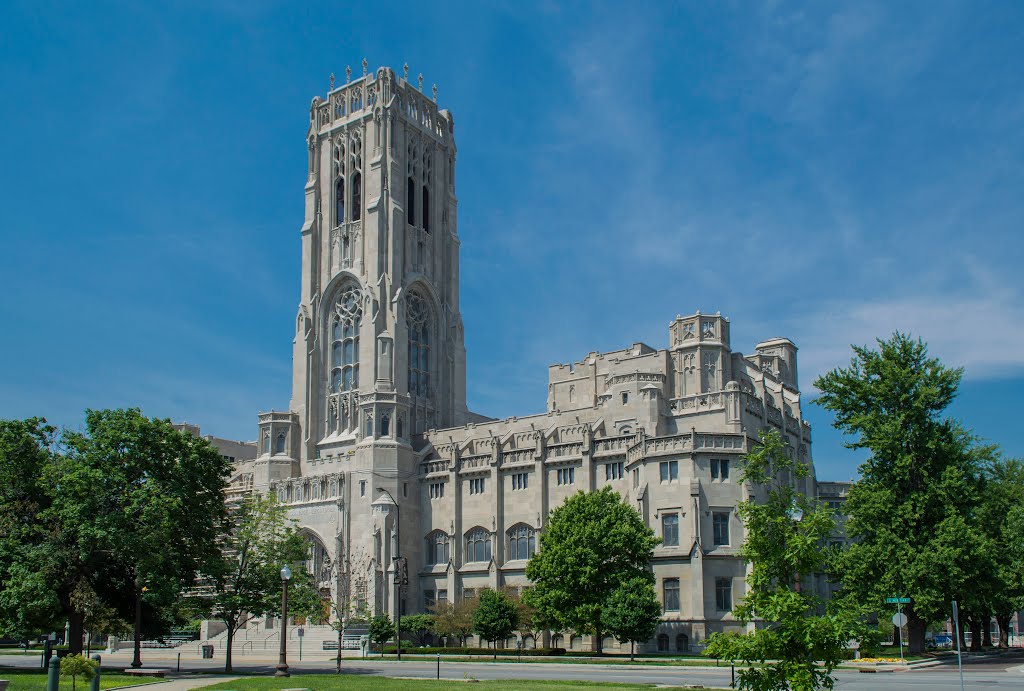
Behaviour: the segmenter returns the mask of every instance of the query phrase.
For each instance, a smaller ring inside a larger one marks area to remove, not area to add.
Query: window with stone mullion
[[[353,287],[343,292],[337,304],[331,326],[330,377],[330,393],[352,392],[358,388],[358,354],[359,328],[361,320],[361,293],[358,288]]]
[[[415,397],[428,398],[430,389],[430,351],[431,347],[429,310],[424,299],[416,294],[411,294],[407,307],[408,347],[408,386],[410,395]]]

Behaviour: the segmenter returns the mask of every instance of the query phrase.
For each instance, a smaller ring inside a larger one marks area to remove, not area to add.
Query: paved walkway
[[[140,680],[145,684],[146,688],[155,691],[189,691],[197,688],[234,680],[240,677],[225,675],[204,675],[200,677],[194,677],[194,676],[170,679],[163,681],[152,683],[147,679]],[[120,687],[123,688],[132,688],[130,687]]]

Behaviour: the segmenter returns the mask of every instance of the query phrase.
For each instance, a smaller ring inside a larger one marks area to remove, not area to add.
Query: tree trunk
[[[987,615],[981,618],[982,632],[982,646],[988,648],[992,648],[991,627],[991,617]]]
[[[922,654],[925,650],[925,636],[927,627],[927,623],[915,614],[908,608],[906,613],[908,617],[906,643],[906,654]]]
[[[227,645],[225,655],[225,673],[232,673],[232,652],[235,629],[233,625],[229,624],[227,628]]]
[[[979,618],[971,617],[969,620],[969,624],[972,637],[970,648],[971,651],[981,651],[981,638],[982,640],[981,631],[981,622]]]
[[[70,654],[82,654],[83,648],[84,613],[76,612],[71,612],[69,616],[68,641],[66,641],[68,648]]]
[[[339,621],[338,634],[338,645],[336,661],[336,673],[340,674],[341,670],[341,665],[342,645],[344,628]]]
[[[603,655],[603,638],[602,633],[599,627],[595,627],[595,637],[594,646],[593,646],[597,656],[599,657]]]
[[[635,641],[630,641],[631,645],[631,662],[635,661]]]
[[[1008,639],[1009,633],[1009,624],[1011,617],[1010,615],[997,615],[996,618],[997,624],[999,628],[999,640],[998,647],[1001,649],[1005,649],[1009,647],[1009,643]]]

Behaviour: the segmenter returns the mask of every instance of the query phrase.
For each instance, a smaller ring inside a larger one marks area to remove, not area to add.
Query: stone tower
[[[322,475],[339,484],[335,535],[317,535],[335,571],[351,582],[352,604],[361,599],[372,611],[395,611],[386,575],[396,548],[394,510],[370,503],[387,492],[399,503],[402,526],[418,524],[417,465],[427,430],[466,423],[464,337],[459,305],[459,247],[454,180],[456,150],[452,115],[436,106],[436,86],[430,96],[422,92],[422,75],[415,86],[386,67],[367,75],[365,60],[362,75],[312,100],[307,138],[308,160],[304,222],[301,229],[302,281],[294,342],[292,399],[289,412],[260,415],[260,453],[255,465],[256,484]],[[414,558],[419,542],[411,528],[403,533],[402,555]]]

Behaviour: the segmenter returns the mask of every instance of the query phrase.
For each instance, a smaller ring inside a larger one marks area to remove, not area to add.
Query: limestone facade
[[[308,166],[301,240],[301,293],[295,323],[292,402],[288,411],[260,413],[257,454],[238,463],[234,486],[276,493],[311,540],[310,566],[325,595],[345,610],[422,612],[434,602],[470,596],[483,587],[526,586],[525,567],[549,512],[574,492],[611,485],[634,505],[664,543],[655,550],[654,575],[666,611],[658,634],[647,650],[698,650],[709,633],[738,628],[728,609],[743,596],[745,569],[737,553],[744,536],[735,507],[749,492],[738,480],[738,459],[752,448],[761,429],[778,428],[795,456],[813,469],[803,491],[815,493],[810,428],[802,417],[795,344],[781,337],[762,341],[749,356],[731,350],[731,321],[717,313],[679,316],[668,325],[667,347],[658,350],[642,343],[550,368],[546,410],[540,414],[493,421],[466,408],[466,356],[460,311],[454,118],[422,86],[384,67],[369,73],[364,74],[312,100],[307,138]],[[399,595],[393,583],[394,555],[407,558],[409,583]],[[566,631],[547,643],[578,648],[590,643]]]

